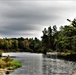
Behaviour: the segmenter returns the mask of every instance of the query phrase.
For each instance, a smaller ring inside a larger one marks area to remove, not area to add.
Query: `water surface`
[[[10,75],[70,75],[73,73],[71,72],[76,72],[76,62],[63,60],[57,58],[57,54],[54,59],[53,57],[52,59],[52,55],[51,58],[47,58],[47,57],[44,58],[42,54],[28,53],[3,53],[3,56],[8,56],[6,55],[14,56],[14,59],[21,62],[22,63],[22,67],[15,70],[13,73],[9,74]]]

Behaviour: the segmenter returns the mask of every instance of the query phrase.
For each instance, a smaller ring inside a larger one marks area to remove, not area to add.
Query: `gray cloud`
[[[66,20],[68,18],[73,19],[76,15],[75,16],[76,10],[75,11],[76,6],[76,2],[71,0],[72,1],[51,1],[53,0],[45,1],[35,1],[19,0],[12,0],[14,1],[9,0],[5,1],[7,0],[0,0],[0,35],[4,37],[8,36],[8,37],[12,36],[10,37],[22,36],[26,37],[27,36],[33,37],[37,36],[35,37],[40,37],[41,33],[44,27],[48,27],[50,25],[55,25],[55,24],[59,27],[61,25],[68,23]]]

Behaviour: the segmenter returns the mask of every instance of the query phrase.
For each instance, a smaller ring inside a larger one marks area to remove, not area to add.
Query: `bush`
[[[22,66],[20,62],[16,61],[12,61],[11,63],[10,61],[10,66],[15,66],[13,67],[18,68]]]
[[[13,69],[18,68],[22,66],[20,62],[16,61],[9,57],[9,55],[6,57],[0,58],[0,68],[6,68]]]
[[[6,67],[6,63],[1,59],[0,60],[0,68],[5,68]]]

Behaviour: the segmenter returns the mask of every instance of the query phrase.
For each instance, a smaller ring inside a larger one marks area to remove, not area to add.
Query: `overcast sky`
[[[66,20],[69,19],[73,20],[76,16],[76,1],[72,0],[60,0],[62,1],[58,0],[0,0],[0,37],[4,37],[2,38],[9,37],[23,37],[25,38],[30,37],[28,38],[33,37],[33,38],[36,37],[40,38],[42,35],[42,31],[45,27],[47,28],[49,26],[57,25],[58,29],[61,25],[65,25],[70,23]]]

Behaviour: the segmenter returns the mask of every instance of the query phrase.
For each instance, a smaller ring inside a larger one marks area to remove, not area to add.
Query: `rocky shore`
[[[0,69],[0,75],[5,75],[5,70],[4,69]]]
[[[22,66],[20,62],[16,61],[13,59],[8,55],[9,56],[4,57],[0,57],[0,75],[5,75],[10,73],[14,71],[14,69],[18,68]]]
[[[76,75],[76,72],[73,72],[72,75]]]
[[[12,67],[8,67],[10,68],[0,69],[0,75],[5,75],[10,73],[14,71],[14,68]]]

